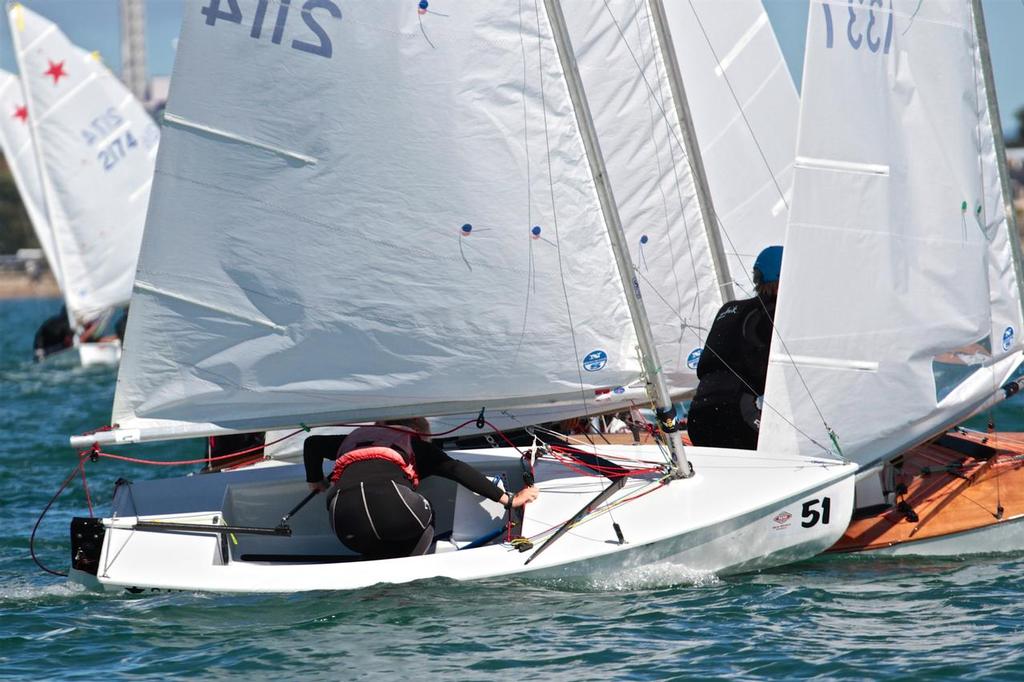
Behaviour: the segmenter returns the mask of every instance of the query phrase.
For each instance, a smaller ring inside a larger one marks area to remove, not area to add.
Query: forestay
[[[663,3],[675,53],[683,78],[717,219],[716,223],[727,258],[729,274],[738,297],[752,296],[751,273],[754,259],[764,246],[783,243],[792,184],[799,101],[798,95],[761,0],[668,0]]]
[[[9,10],[11,29],[29,111],[29,122],[37,148],[47,216],[52,229],[65,285],[64,292],[70,314],[81,323],[129,300],[145,216],[159,136],[157,126],[121,82],[101,62],[97,53],[89,53],[73,45],[55,24],[16,3]]]
[[[243,0],[187,3],[172,89],[112,420],[138,436],[205,433],[221,428],[256,428],[418,414],[431,415],[509,406],[569,403],[634,382],[640,374],[634,334],[578,127],[544,10],[524,3],[373,3],[324,0],[287,4]]]
[[[0,146],[34,231],[57,283],[63,289],[63,278],[53,234],[47,218],[39,171],[29,126],[29,111],[18,77],[0,69]]]
[[[915,0],[894,0],[884,7],[815,0],[810,9],[796,175],[773,347],[759,449],[814,451],[831,445],[823,422],[830,424],[845,455],[862,464],[878,460],[960,421],[990,396],[1021,358],[1021,301],[1000,182],[978,43],[969,2],[920,3]]]

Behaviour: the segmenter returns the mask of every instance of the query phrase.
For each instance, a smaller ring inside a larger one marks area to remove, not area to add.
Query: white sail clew
[[[70,315],[81,324],[108,309],[129,302],[159,137],[157,126],[121,82],[100,62],[98,56],[74,46],[56,25],[18,4],[9,9],[10,25],[39,161],[47,216],[51,226],[64,282],[64,294]]]
[[[942,431],[973,412],[991,396],[1019,361],[1022,343],[1020,290],[996,160],[991,117],[970,2],[921,3],[911,0],[856,5],[815,0],[810,9],[796,175],[766,398],[759,450],[812,452],[831,445],[823,421],[832,427],[845,456],[866,465]]]
[[[46,214],[45,201],[29,124],[30,113],[18,77],[0,69],[0,145],[37,238],[42,248],[58,286],[63,290],[64,282],[53,233]]]
[[[341,17],[326,9],[259,11],[260,2],[223,2],[219,11],[191,2],[187,7],[160,157],[112,417],[127,438],[205,433],[238,424],[250,429],[374,418],[563,403],[628,384],[640,376],[637,343],[572,104],[544,10],[465,2],[449,14],[436,2],[423,14],[412,4],[339,3]],[[271,90],[275,106],[254,105]]]
[[[663,3],[679,67],[683,77],[719,230],[736,296],[741,298],[753,295],[750,276],[755,257],[765,246],[783,243],[788,215],[788,203],[792,185],[799,98],[768,17],[760,0],[674,0]]]

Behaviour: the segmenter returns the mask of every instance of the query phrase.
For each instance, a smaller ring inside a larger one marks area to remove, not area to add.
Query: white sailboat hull
[[[906,557],[915,556],[952,557],[983,554],[995,554],[1024,552],[1024,516],[1017,516],[983,527],[918,541],[898,543],[888,547],[859,551],[857,555],[868,555],[878,557]]]
[[[115,366],[119,364],[121,356],[121,344],[119,340],[82,343],[78,343],[65,349],[47,355],[43,360],[46,364],[69,367],[74,366],[90,367],[95,366]]]
[[[84,343],[78,346],[78,350],[81,366],[85,367],[94,366],[117,366],[121,357],[121,344],[119,340],[112,341],[104,341]]]
[[[617,579],[636,571],[682,576],[707,573],[725,574],[766,568],[808,558],[828,548],[845,530],[853,507],[853,465],[772,460],[751,452],[693,448],[689,452],[697,472],[695,477],[658,486],[656,477],[632,477],[609,501],[615,508],[593,513],[529,562],[548,536],[610,484],[608,479],[577,474],[558,464],[542,460],[536,465],[540,500],[527,506],[522,535],[533,540],[533,548],[523,552],[504,542],[459,551],[473,539],[503,528],[501,507],[433,478],[420,489],[434,502],[439,536],[450,526],[452,539],[439,541],[434,552],[423,556],[373,561],[351,561],[329,527],[323,500],[315,499],[291,519],[292,537],[234,536],[212,532],[151,532],[131,529],[138,520],[271,527],[305,494],[302,466],[273,464],[240,471],[137,483],[115,495],[115,515],[102,521],[105,528],[95,576],[75,569],[71,579],[101,590],[146,589],[227,592],[285,592],[356,589],[379,583],[398,583],[442,577],[461,581],[524,574],[545,578]],[[518,453],[504,449],[455,453],[487,473],[513,480],[519,465]],[[601,454],[655,459],[659,451],[648,447],[614,446],[602,448]]]

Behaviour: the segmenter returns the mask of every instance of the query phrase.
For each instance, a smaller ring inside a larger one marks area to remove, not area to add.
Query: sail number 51
[[[315,42],[293,39],[290,44],[292,49],[327,58],[333,58],[333,45],[329,36],[314,14],[314,10],[324,10],[335,19],[341,19],[342,13],[337,4],[331,0],[306,0],[301,7],[301,17],[307,28],[312,32]],[[292,6],[292,0],[275,0],[276,11],[270,12],[273,16],[268,18],[271,0],[257,0],[256,7],[251,20],[249,37],[259,40],[263,35],[265,29],[270,31],[270,43],[281,45]],[[237,0],[207,0],[208,4],[199,10],[206,18],[205,24],[213,27],[218,20],[241,25],[245,20]],[[226,9],[222,9],[222,1],[226,5]]]
[[[820,499],[813,499],[803,503],[801,515],[801,526],[805,528],[810,528],[818,524],[827,525],[830,521],[831,500],[827,496]]]

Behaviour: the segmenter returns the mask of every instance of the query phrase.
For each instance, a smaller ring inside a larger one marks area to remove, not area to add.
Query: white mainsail
[[[793,165],[799,107],[798,95],[761,0],[671,0],[663,3],[679,68],[684,80],[704,166],[731,278],[736,284],[736,297],[752,296],[750,275],[755,257],[765,246],[783,243],[793,176]]]
[[[58,286],[63,289],[64,281],[53,233],[46,215],[45,201],[29,124],[30,111],[26,103],[18,77],[0,69],[0,145],[34,231]]]
[[[11,30],[30,116],[29,120],[37,150],[47,216],[51,227],[64,280],[64,294],[70,315],[81,323],[129,300],[160,134],[154,122],[126,88],[100,61],[98,56],[73,45],[54,23],[15,3],[9,10]]]
[[[139,429],[138,437],[209,433],[221,427],[257,428],[419,414],[440,414],[510,406],[569,403],[634,382],[641,373],[630,317],[574,112],[545,13],[532,7],[434,2],[426,6],[325,1],[310,11],[243,0],[214,7],[188,2],[160,158],[135,290],[112,420],[124,430]],[[273,107],[258,104],[271,91]]]
[[[796,175],[776,323],[759,449],[813,452],[830,446],[827,422],[847,458],[868,465],[940,431],[972,413],[997,390],[1006,375],[1021,360],[1021,298],[999,174],[978,38],[969,2],[919,3],[914,0],[893,0],[884,7],[815,0],[810,9]]]

